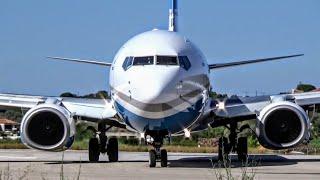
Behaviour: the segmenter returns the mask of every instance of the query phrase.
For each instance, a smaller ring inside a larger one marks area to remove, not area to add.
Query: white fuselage
[[[123,45],[115,57],[110,72],[110,86],[112,99],[115,107],[119,115],[125,122],[130,127],[140,132],[144,132],[147,130],[168,130],[169,133],[175,133],[180,132],[194,123],[201,115],[207,99],[210,86],[209,77],[209,70],[207,62],[203,54],[191,41],[175,32],[160,30],[153,30],[136,36]]]

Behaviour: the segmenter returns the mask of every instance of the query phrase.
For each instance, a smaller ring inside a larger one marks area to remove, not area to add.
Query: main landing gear
[[[238,137],[238,134],[244,130],[245,129],[250,128],[248,125],[242,126],[238,131],[237,126],[237,122],[233,122],[235,123],[231,123],[229,127],[230,133],[228,137],[223,137],[219,138],[219,139],[218,160],[222,162],[228,162],[229,160],[229,156],[230,152],[237,153],[238,157],[238,160],[243,163],[247,163],[248,154],[248,150],[247,137]]]
[[[118,160],[118,141],[116,137],[107,138],[106,133],[112,126],[111,126],[107,128],[106,124],[102,123],[98,123],[98,131],[95,132],[95,137],[91,138],[89,141],[89,161],[92,162],[98,162],[100,154],[104,154],[107,153],[110,162],[117,162]]]
[[[149,153],[149,167],[156,167],[156,163],[159,159],[161,163],[161,167],[167,167],[168,163],[167,151],[165,149],[161,149],[163,142],[164,139],[168,133],[165,131],[155,131],[157,132],[151,131],[153,132],[147,132],[146,141],[146,143],[152,146],[153,146],[154,149],[150,150]]]

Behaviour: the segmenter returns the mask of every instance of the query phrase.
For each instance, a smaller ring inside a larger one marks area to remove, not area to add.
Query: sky
[[[23,1],[1,0],[0,5],[0,92],[5,93],[31,94],[38,95],[57,95],[67,91],[81,95],[102,90],[109,90],[108,83],[108,68],[91,65],[46,60],[45,56],[57,56],[87,59],[95,59],[111,62],[118,49],[129,39],[137,34],[157,28],[167,30],[168,18],[169,0],[97,0],[93,1],[81,0],[57,0],[53,1],[33,0]],[[209,63],[218,63],[303,53],[305,56],[284,61],[249,65],[217,70],[211,73],[211,81],[214,90],[221,93],[244,95],[267,94],[275,94],[292,89],[300,82],[313,84],[320,87],[320,79],[318,74],[320,70],[320,10],[320,0],[270,0],[266,1],[246,0],[231,1],[205,0],[198,1],[190,0],[179,0],[179,32],[193,41],[203,52],[207,58]]]

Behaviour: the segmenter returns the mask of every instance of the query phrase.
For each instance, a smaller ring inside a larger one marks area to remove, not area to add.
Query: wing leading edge
[[[70,58],[56,57],[55,57],[47,57],[47,58],[55,60],[59,60],[73,62],[83,63],[90,64],[105,66],[109,66],[108,67],[112,66],[112,63],[108,63],[94,60],[77,59]]]
[[[280,60],[290,58],[302,56],[305,54],[295,54],[297,55],[283,56],[268,58],[266,58],[250,60],[238,61],[227,63],[211,64],[209,65],[209,69],[216,69],[230,67],[242,65],[257,63],[271,61]]]
[[[210,111],[213,113],[210,115],[214,118],[240,121],[253,119],[252,117],[258,116],[262,109],[268,105],[274,102],[283,101],[287,101],[292,102],[302,107],[315,106],[320,108],[320,92],[308,92],[310,93],[305,93],[289,94],[269,96],[247,97],[237,97],[224,99],[223,101],[219,100],[212,100],[212,103]]]
[[[4,110],[13,109],[30,109],[35,107],[40,104],[56,102],[54,103],[65,108],[74,116],[72,117],[82,120],[90,121],[95,122],[99,122],[103,121],[109,124],[115,124],[119,127],[121,123],[115,118],[116,112],[112,106],[112,104],[109,100],[101,99],[95,99],[73,98],[52,97],[36,96],[23,95],[5,94],[0,94],[0,109]],[[123,123],[120,127],[124,127]]]

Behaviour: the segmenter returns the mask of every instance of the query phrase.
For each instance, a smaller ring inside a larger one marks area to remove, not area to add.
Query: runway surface
[[[199,180],[204,179],[215,179],[220,175],[225,175],[225,169],[221,168],[217,165],[216,154],[173,153],[169,153],[169,166],[166,168],[160,168],[158,163],[156,168],[148,168],[148,153],[122,152],[119,155],[120,161],[116,163],[109,163],[106,156],[100,156],[101,162],[97,163],[92,163],[88,162],[87,151],[67,151],[63,153],[59,152],[47,152],[32,150],[0,150],[0,170],[2,179],[9,177],[12,179],[58,179],[62,176],[66,179],[77,179],[78,175],[82,179],[137,179],[141,180],[146,179],[180,179],[187,180],[195,179]],[[244,170],[248,171],[249,176],[253,173],[257,179],[320,179],[320,156],[294,155],[281,156],[277,155],[252,155],[248,161],[253,163],[254,167],[243,168],[240,163],[235,161],[236,156],[232,156],[231,173],[236,179],[240,179],[241,175]]]

